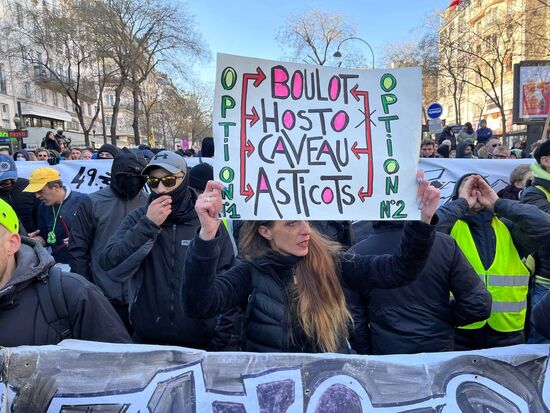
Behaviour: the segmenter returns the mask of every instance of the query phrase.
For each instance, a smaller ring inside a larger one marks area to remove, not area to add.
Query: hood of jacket
[[[456,158],[472,158],[475,147],[473,143],[470,139],[466,139],[457,145],[456,154]],[[467,155],[469,156],[465,156],[465,151],[468,146],[470,146],[472,151]]]
[[[41,246],[39,242],[31,238],[25,237],[21,237],[21,247],[15,256],[16,262],[16,266],[11,278],[0,291],[0,301],[4,301],[5,297],[10,295],[15,292],[17,285],[21,284],[47,274],[49,269],[54,266],[55,262],[52,256]]]
[[[17,160],[17,154],[22,154],[26,160],[27,161],[29,161],[29,155],[27,150],[19,150],[15,151],[13,156],[14,160]]]
[[[97,152],[98,154],[102,152],[106,152],[110,153],[113,157],[114,158],[116,158],[120,153],[119,149],[115,146],[111,144],[105,144],[101,146]]]
[[[113,161],[111,171],[111,177],[110,186],[116,196],[124,200],[133,199],[143,188],[146,181],[146,177],[142,175],[141,171],[145,168],[146,162],[143,154],[136,152],[123,150]]]
[[[22,192],[24,188],[28,187],[29,181],[25,178],[16,178],[14,185],[9,188],[4,188],[0,187],[0,197],[8,196],[10,193],[14,193],[13,194]]]
[[[455,200],[459,198],[458,194],[459,188],[461,184],[464,180],[466,178],[473,175],[479,175],[475,173],[467,173],[460,177],[455,184],[451,197],[452,200]],[[481,177],[489,184],[485,177]]]

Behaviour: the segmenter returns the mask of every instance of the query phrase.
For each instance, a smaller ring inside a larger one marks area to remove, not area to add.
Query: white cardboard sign
[[[224,183],[225,215],[231,218],[252,220],[281,219],[355,220],[360,219],[419,219],[416,197],[415,173],[418,160],[421,118],[421,74],[419,68],[404,68],[388,70],[357,70],[272,61],[218,54],[214,118],[215,160],[215,177]]]

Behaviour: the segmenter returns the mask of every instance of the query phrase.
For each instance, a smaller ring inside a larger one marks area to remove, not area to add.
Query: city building
[[[31,44],[23,33],[32,29],[33,22],[28,19],[25,11],[30,7],[55,7],[54,2],[46,0],[40,2],[23,0],[18,1],[0,0],[0,25],[6,35],[0,40],[0,108],[1,118],[0,126],[3,131],[24,128],[27,136],[22,140],[30,150],[37,148],[48,131],[64,130],[66,136],[72,140],[73,146],[84,146],[85,141],[83,131],[77,115],[75,106],[68,95],[67,89],[75,86],[76,81],[79,86],[78,101],[81,107],[85,124],[90,125],[97,107],[97,87],[90,73],[92,68],[84,68],[80,76],[75,75],[75,69],[70,70],[61,50],[56,45]],[[90,134],[90,145],[96,146],[101,144],[96,137],[102,136],[102,130],[96,120]],[[48,54],[43,48],[48,46]]]
[[[463,124],[470,121],[475,128],[481,119],[486,119],[489,127],[497,134],[510,133],[524,128],[524,125],[512,125],[513,91],[513,65],[526,60],[543,60],[548,59],[550,48],[550,7],[537,0],[461,0],[458,6],[446,10],[439,32],[439,53],[438,100],[444,107],[442,118],[448,125]]]

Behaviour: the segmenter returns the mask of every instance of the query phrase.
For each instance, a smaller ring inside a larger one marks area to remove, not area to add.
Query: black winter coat
[[[147,202],[147,195],[141,191],[136,197],[130,200],[121,199],[114,193],[111,187],[107,187],[88,195],[82,202],[75,213],[68,247],[69,263],[72,271],[81,275],[100,287],[108,299],[127,304],[127,284],[113,281],[99,264],[100,252],[125,218],[129,213]]]
[[[521,202],[527,204],[534,205],[542,211],[550,215],[550,202],[542,191],[533,185],[541,185],[550,192],[550,181],[536,177],[532,182],[531,186],[526,187],[521,194]],[[550,249],[546,248],[539,248],[536,253],[536,273],[541,276],[550,279]]]
[[[196,194],[192,191],[188,191],[187,198],[174,213],[178,215],[178,219],[168,220],[159,227],[146,217],[148,205],[136,209],[127,216],[100,253],[100,265],[114,281],[121,282],[128,281],[128,294],[130,319],[135,332],[146,342],[204,348],[209,346],[215,333],[218,313],[214,313],[209,320],[197,320],[190,318],[184,310],[180,297],[185,271],[184,264],[190,242],[200,224],[194,209]],[[213,265],[219,272],[228,268],[234,263],[233,247],[224,226],[220,243],[220,254]]]
[[[48,285],[42,281],[54,264],[54,260],[42,246],[34,239],[23,237],[21,247],[16,256],[16,267],[11,279],[0,291],[0,346],[41,345],[56,344],[62,340],[54,328],[47,323],[39,297],[38,289],[49,289]],[[109,342],[130,343],[131,339],[117,314],[98,288],[77,274],[63,273],[61,283],[69,317],[69,325],[74,339]]]
[[[34,232],[38,227],[38,208],[40,204],[34,193],[24,192],[22,191],[28,186],[29,182],[28,179],[22,178],[18,178],[15,182],[14,186],[8,190],[6,189],[0,188],[0,198],[9,204],[13,208],[20,220],[26,232]]]
[[[267,352],[286,352],[319,351],[309,341],[291,313],[291,303],[287,293],[292,279],[286,270],[283,274],[264,257],[253,262],[242,261],[224,273],[216,272],[216,265],[220,252],[220,237],[219,232],[215,239],[206,242],[196,235],[191,243],[186,261],[186,277],[181,297],[190,316],[201,318],[208,317],[238,305],[246,307],[244,349],[248,351]],[[419,222],[413,222],[406,224],[402,243],[394,255],[372,256],[365,256],[342,254],[339,261],[340,278],[348,287],[356,291],[364,291],[370,288],[390,288],[400,286],[415,279],[421,271],[429,254],[434,237],[433,227]],[[346,351],[346,343],[341,343],[341,351]]]
[[[416,280],[403,287],[390,289],[373,289],[363,296],[363,305],[367,308],[371,335],[372,354],[408,354],[424,352],[454,351],[454,327],[461,326],[487,319],[490,315],[492,298],[454,240],[449,235],[438,233],[435,238],[432,250],[422,273]],[[366,239],[353,246],[349,251],[362,255],[372,254],[374,255],[392,253],[402,238],[403,226],[402,222],[379,222],[374,225],[374,233]],[[359,343],[353,348],[360,353],[364,353],[365,343]],[[450,292],[454,299],[450,301]]]
[[[542,300],[540,301],[533,307],[531,317],[531,321],[537,331],[538,332],[548,339],[550,339],[550,294],[546,294]]]

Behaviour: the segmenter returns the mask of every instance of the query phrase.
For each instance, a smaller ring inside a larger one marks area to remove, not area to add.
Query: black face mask
[[[145,176],[138,175],[125,173],[121,172],[116,174],[112,179],[111,184],[111,189],[119,196],[125,199],[133,199],[143,188],[145,184],[146,180]]]

